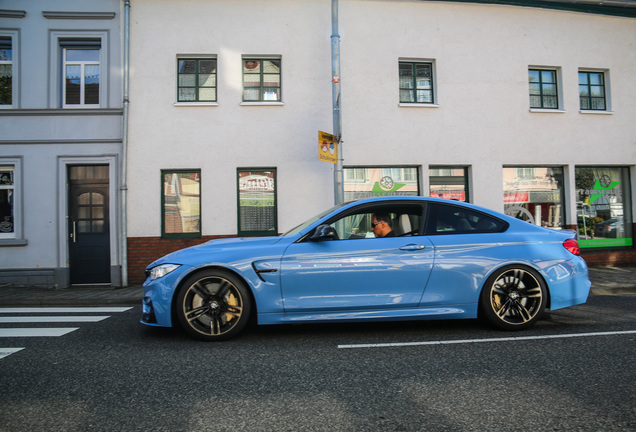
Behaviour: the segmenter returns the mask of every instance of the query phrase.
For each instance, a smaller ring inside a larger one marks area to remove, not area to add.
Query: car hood
[[[240,254],[244,257],[251,254],[254,256],[260,256],[262,249],[270,247],[280,242],[285,237],[260,237],[256,238],[233,238],[212,240],[205,243],[176,251],[166,255],[150,264],[147,269],[166,263],[177,264],[196,265],[202,262],[208,261],[210,256],[219,256],[217,257]]]

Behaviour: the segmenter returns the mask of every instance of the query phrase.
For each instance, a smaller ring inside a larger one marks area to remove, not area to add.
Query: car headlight
[[[181,265],[171,264],[163,264],[152,268],[149,271],[149,276],[151,280],[155,280],[165,276],[166,275],[177,269]]]

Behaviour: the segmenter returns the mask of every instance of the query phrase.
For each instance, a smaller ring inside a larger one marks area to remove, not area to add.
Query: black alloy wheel
[[[238,277],[231,273],[219,270],[208,270],[195,274],[186,280],[182,285],[177,297],[176,310],[180,324],[189,335],[201,340],[210,341],[227,340],[237,335],[247,324],[251,311],[251,298],[245,285]]]
[[[489,278],[483,288],[480,299],[480,307],[486,319],[498,328],[506,330],[521,330],[526,329],[534,325],[544,311],[547,301],[547,291],[545,283],[542,278],[536,271],[526,267],[512,265],[500,269]]]

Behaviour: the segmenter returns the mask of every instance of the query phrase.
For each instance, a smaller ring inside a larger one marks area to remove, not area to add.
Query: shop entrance
[[[70,284],[102,284],[111,282],[110,271],[110,235],[109,212],[109,165],[82,165],[68,167],[69,201],[69,260]]]

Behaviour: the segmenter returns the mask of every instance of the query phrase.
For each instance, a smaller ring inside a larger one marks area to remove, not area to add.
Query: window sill
[[[257,102],[241,102],[240,105],[243,106],[284,106],[284,102],[265,101],[259,102],[261,101]]]
[[[580,110],[579,112],[582,114],[587,114],[606,115],[612,115],[615,113],[611,111],[601,110]]]
[[[414,108],[439,108],[439,104],[427,103],[399,103],[398,105],[399,107]]]
[[[209,107],[214,107],[219,106],[218,102],[175,102],[172,106],[179,107],[196,107],[194,106],[200,107],[204,106]]]
[[[26,239],[0,239],[0,247],[9,246],[26,246],[28,243]]]
[[[562,114],[566,113],[566,111],[561,109],[546,109],[530,108],[530,110],[529,111],[533,113],[557,113]]]

